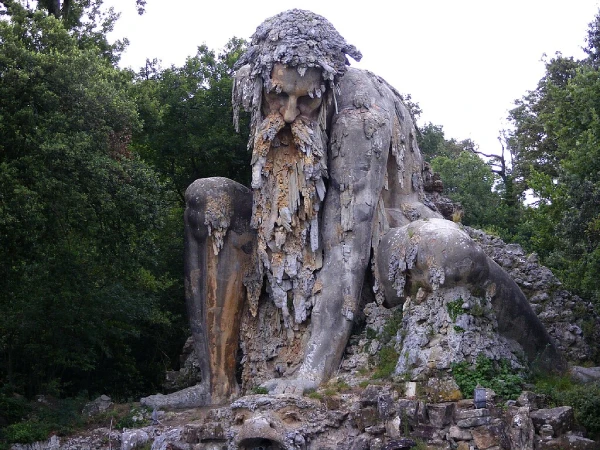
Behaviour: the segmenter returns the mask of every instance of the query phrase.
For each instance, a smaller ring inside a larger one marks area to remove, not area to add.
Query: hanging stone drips
[[[254,142],[253,155],[253,177],[252,186],[254,190],[252,224],[258,231],[257,253],[260,267],[266,272],[269,294],[275,305],[282,310],[284,323],[288,327],[304,322],[313,304],[313,296],[319,289],[315,287],[316,271],[322,267],[322,253],[319,241],[319,213],[326,189],[323,179],[327,172],[324,150],[325,141],[319,123],[311,123],[301,118],[292,124],[290,131],[281,131],[284,125],[281,115],[269,115],[263,122]]]

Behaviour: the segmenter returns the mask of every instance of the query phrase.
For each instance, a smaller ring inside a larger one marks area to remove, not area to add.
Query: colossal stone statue
[[[425,205],[423,186],[423,162],[416,140],[414,123],[399,94],[381,78],[367,71],[349,68],[346,54],[359,61],[362,54],[346,42],[326,19],[308,11],[291,10],[270,18],[257,28],[246,54],[239,60],[233,94],[235,122],[241,107],[251,113],[252,189],[222,177],[195,181],[186,192],[185,228],[186,232],[185,274],[186,296],[194,341],[202,362],[203,382],[190,390],[190,403],[205,404],[224,402],[237,392],[236,368],[240,338],[244,349],[261,345],[257,314],[266,295],[277,309],[276,321],[284,327],[288,342],[287,351],[298,360],[296,366],[279,369],[278,376],[261,383],[271,392],[300,393],[325,381],[339,365],[359,306],[364,284],[368,283],[380,305],[394,306],[403,302],[408,292],[417,287],[428,293],[447,286],[463,285],[485,290],[499,319],[498,331],[521,345],[528,360],[540,359],[559,366],[563,361],[517,285],[454,223],[443,219],[434,207]],[[240,337],[240,327],[254,327],[256,332]]]

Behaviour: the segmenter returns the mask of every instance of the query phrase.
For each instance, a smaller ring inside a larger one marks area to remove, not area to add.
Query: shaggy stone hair
[[[346,67],[349,63],[346,55],[351,56],[354,60],[359,61],[363,55],[353,46],[348,44],[327,19],[312,12],[298,9],[293,9],[281,13],[266,20],[257,29],[251,39],[251,43],[247,51],[240,59],[237,64],[237,69],[249,63],[252,68],[251,75],[255,77],[259,75],[268,83],[274,63],[280,63],[293,67],[297,67],[301,74],[309,67],[320,67],[323,71],[323,80],[335,80],[345,73]]]
[[[275,63],[281,63],[291,67],[295,67],[302,76],[308,68],[314,67],[322,69],[322,78],[329,86],[330,95],[335,95],[335,87],[349,64],[346,54],[359,62],[363,55],[353,46],[348,44],[328,20],[321,16],[306,10],[293,9],[281,13],[266,20],[258,27],[245,54],[239,59],[235,66],[236,72],[232,97],[234,112],[234,124],[238,130],[239,112],[240,108],[252,113],[251,128],[253,133],[262,121],[261,107],[263,86],[269,93],[271,89],[271,73]],[[320,91],[314,94],[319,96],[325,92],[325,83]],[[253,146],[250,138],[249,147]]]

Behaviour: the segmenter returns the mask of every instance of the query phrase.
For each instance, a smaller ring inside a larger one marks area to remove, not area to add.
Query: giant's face
[[[287,124],[291,123],[300,116],[313,121],[317,120],[322,99],[321,71],[315,68],[308,68],[302,77],[296,68],[277,63],[272,70],[271,79],[273,89],[269,92],[265,92],[263,99],[263,113],[265,117],[275,113],[281,114]]]

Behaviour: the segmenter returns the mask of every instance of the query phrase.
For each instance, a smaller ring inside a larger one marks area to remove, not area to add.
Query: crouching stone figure
[[[339,366],[367,279],[380,305],[398,305],[415,282],[431,291],[455,283],[487,289],[499,319],[499,332],[521,344],[528,359],[541,357],[551,365],[562,365],[562,359],[519,288],[461,229],[424,203],[422,158],[415,137],[415,125],[399,94],[381,78],[367,71],[348,68],[347,55],[358,61],[362,54],[343,39],[326,19],[308,11],[292,10],[274,16],[259,26],[245,55],[239,61],[233,90],[234,122],[241,107],[251,113],[252,189],[222,177],[195,181],[186,192],[185,230],[186,234],[185,274],[186,296],[194,341],[202,362],[203,383],[190,389],[191,404],[219,404],[237,394],[236,367],[243,314],[255,318],[262,302],[269,301],[278,310],[278,318],[296,352],[298,364],[261,384],[271,392],[301,393],[326,381]]]

